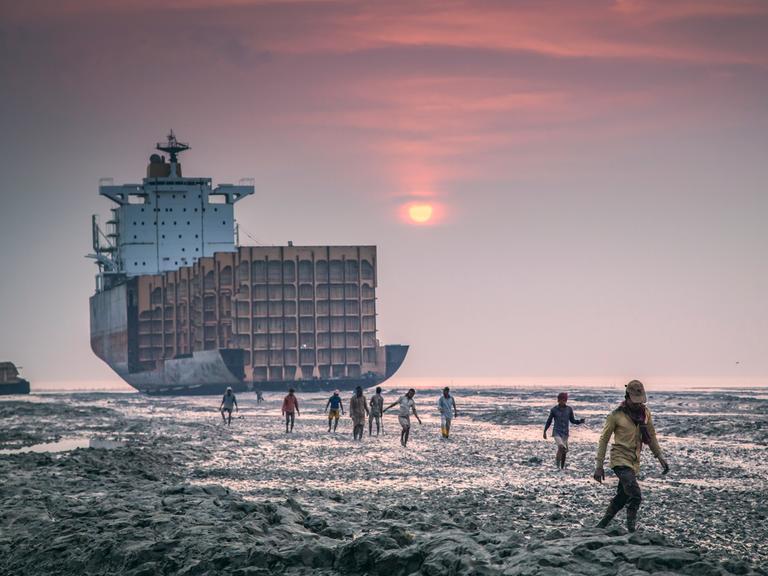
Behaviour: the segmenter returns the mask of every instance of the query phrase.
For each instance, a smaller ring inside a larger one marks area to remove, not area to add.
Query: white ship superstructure
[[[210,178],[184,178],[178,157],[180,153],[189,149],[188,145],[178,141],[171,130],[166,143],[157,143],[156,150],[168,153],[169,158],[159,154],[152,154],[143,183],[115,185],[110,180],[102,180],[98,193],[115,203],[105,236],[94,224],[95,250],[107,273],[129,277],[171,271],[194,264],[200,257],[211,256],[218,252],[232,252],[236,251],[234,204],[255,191],[252,183],[220,184],[214,188]]]

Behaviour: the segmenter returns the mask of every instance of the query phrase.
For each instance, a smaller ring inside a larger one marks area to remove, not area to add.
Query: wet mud
[[[49,453],[26,452],[0,455],[0,574],[372,574],[389,576],[414,574],[603,575],[681,574],[694,575],[765,574],[768,472],[764,459],[767,401],[748,392],[652,394],[650,404],[672,472],[664,477],[650,454],[644,454],[641,482],[644,497],[637,534],[626,534],[621,513],[607,531],[594,528],[617,485],[611,475],[604,487],[591,480],[596,443],[603,418],[617,400],[611,391],[573,392],[571,405],[588,423],[572,428],[568,469],[556,471],[553,444],[540,438],[550,401],[546,390],[457,392],[460,414],[447,441],[440,438],[435,392],[419,391],[416,397],[424,425],[415,424],[408,448],[400,448],[396,415],[384,415],[385,435],[353,442],[350,419],[344,417],[336,434],[328,434],[321,396],[301,398],[303,411],[292,434],[285,434],[276,395],[260,406],[249,394],[239,397],[241,411],[229,427],[222,425],[215,398],[148,399],[134,394],[51,395],[27,401],[0,401],[0,413],[9,424],[0,431],[0,450],[71,438],[97,438],[96,447]]]

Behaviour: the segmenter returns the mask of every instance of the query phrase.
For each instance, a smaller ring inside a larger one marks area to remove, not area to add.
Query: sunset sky
[[[98,196],[99,177],[113,177],[117,183],[140,182],[151,147],[171,129],[193,148],[182,157],[184,173],[226,183],[253,176],[257,193],[237,206],[242,244],[377,244],[379,252],[378,332],[382,342],[411,344],[402,377],[574,376],[755,378],[768,379],[768,1],[395,1],[383,2],[155,0],[28,1],[0,6],[0,195],[0,359],[19,363],[30,380],[107,380],[115,377],[89,350],[88,307],[96,267],[83,256],[90,251],[90,214],[106,214],[110,203]]]

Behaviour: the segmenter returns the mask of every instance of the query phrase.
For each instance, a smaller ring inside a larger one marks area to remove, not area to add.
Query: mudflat
[[[399,426],[394,411],[384,415],[384,434],[353,442],[351,420],[345,415],[336,434],[329,434],[323,410],[325,395],[300,397],[302,411],[293,434],[286,434],[280,412],[281,397],[269,394],[262,405],[250,393],[237,396],[241,411],[227,428],[217,411],[219,398],[149,398],[136,394],[62,394],[0,400],[0,574],[245,574],[472,574],[545,575],[678,574],[697,575],[768,574],[768,508],[764,496],[768,487],[768,391],[650,392],[649,404],[671,471],[666,477],[648,451],[644,451],[641,478],[643,496],[638,533],[626,534],[621,513],[606,531],[594,528],[615,489],[617,480],[610,473],[605,486],[591,480],[597,440],[605,415],[619,403],[618,391],[572,389],[569,403],[586,424],[571,427],[569,463],[565,471],[555,470],[555,445],[540,436],[556,390],[510,390],[455,390],[459,413],[449,439],[441,439],[436,391],[419,390],[415,398],[424,425],[414,422],[408,449],[399,446]],[[401,391],[385,391],[385,400],[392,403]]]

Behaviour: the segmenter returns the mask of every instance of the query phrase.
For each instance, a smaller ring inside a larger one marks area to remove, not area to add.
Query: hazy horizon
[[[395,376],[380,385],[385,390],[403,389],[412,387],[418,390],[439,390],[446,385],[456,390],[511,389],[539,388],[549,390],[561,390],[614,389],[620,393],[626,381],[618,377],[533,377],[483,378],[461,377],[457,378],[445,377],[401,377]],[[742,389],[768,389],[768,379],[759,378],[745,379],[690,378],[653,378],[644,382],[648,391]],[[91,391],[102,392],[139,392],[120,379],[100,381],[46,381],[31,383],[32,393],[85,392]],[[251,395],[251,392],[241,392],[240,395]],[[270,394],[280,394],[280,392],[271,392]],[[351,391],[344,393],[351,395]]]
[[[0,250],[0,359],[19,363],[30,382],[112,382],[117,376],[90,351],[88,307],[96,269],[89,259],[91,213],[107,214],[110,202],[98,196],[99,177],[113,177],[116,183],[140,182],[153,147],[171,128],[193,148],[182,157],[185,176],[212,177],[217,184],[254,176],[256,193],[235,208],[242,244],[374,244],[378,246],[378,336],[382,342],[412,346],[398,379],[448,374],[455,378],[545,378],[554,373],[599,379],[768,381],[768,240],[765,154],[768,135],[768,4],[748,1],[661,2],[636,0],[569,2],[268,2],[259,0],[130,2],[79,0],[56,3],[38,0],[0,7],[0,70],[8,89],[2,91]]]

